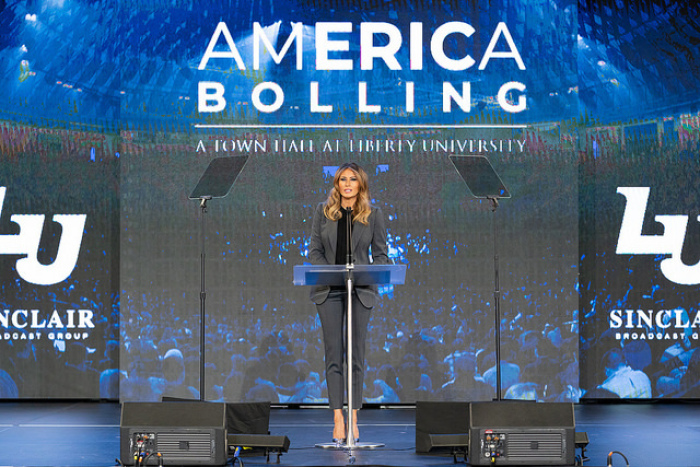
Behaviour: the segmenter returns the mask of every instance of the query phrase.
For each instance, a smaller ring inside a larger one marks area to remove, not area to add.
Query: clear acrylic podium
[[[401,285],[405,283],[406,270],[406,266],[389,264],[385,265],[352,265],[351,269],[353,278],[353,285],[357,286],[376,285]],[[346,284],[348,269],[347,265],[298,265],[294,267],[294,277],[293,281],[294,285],[333,285],[338,286]]]
[[[360,448],[372,448],[383,447],[384,443],[362,442],[356,442],[352,434],[353,419],[352,394],[352,298],[352,291],[354,286],[381,285],[393,284],[397,285],[405,283],[406,266],[389,264],[385,265],[302,265],[294,266],[294,285],[330,285],[340,286],[345,285],[347,289],[346,344],[347,362],[347,409],[348,413],[346,431],[347,435],[345,444],[325,443],[315,444],[321,448],[337,448],[350,450]]]

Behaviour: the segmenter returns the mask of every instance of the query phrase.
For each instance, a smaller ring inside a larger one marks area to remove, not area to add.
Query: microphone
[[[346,213],[346,265],[353,265],[352,244],[351,238],[352,232],[352,207],[345,207]]]

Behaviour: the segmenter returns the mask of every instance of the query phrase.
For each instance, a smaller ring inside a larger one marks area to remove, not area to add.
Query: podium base
[[[384,447],[385,443],[363,442],[357,442],[350,445],[346,443],[335,443],[332,442],[328,443],[317,443],[314,447],[325,449],[329,449],[341,451],[347,451],[348,459],[348,465],[354,465],[356,461],[356,458],[352,451],[363,449],[372,449]]]
[[[319,443],[315,444],[315,448],[330,449],[341,450],[364,449],[373,449],[383,447],[386,445],[384,443],[368,442],[357,442],[350,445],[346,443],[336,443],[330,442],[328,443]]]

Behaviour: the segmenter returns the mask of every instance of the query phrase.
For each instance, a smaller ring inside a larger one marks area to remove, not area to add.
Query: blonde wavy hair
[[[368,177],[366,173],[360,166],[353,162],[345,163],[338,168],[334,176],[333,187],[325,203],[324,210],[324,214],[329,220],[336,221],[341,218],[341,202],[342,198],[339,185],[341,175],[345,170],[349,169],[357,176],[359,183],[358,195],[352,208],[353,212],[353,221],[357,221],[365,225],[368,225],[368,219],[371,213],[371,198],[368,183]]]

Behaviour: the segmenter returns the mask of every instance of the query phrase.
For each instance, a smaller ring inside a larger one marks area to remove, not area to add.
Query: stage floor
[[[114,466],[119,455],[119,425],[120,407],[118,403],[94,402],[0,402],[0,466],[88,466],[93,467]],[[575,406],[576,432],[587,432],[590,440],[585,466],[605,466],[609,451],[621,451],[633,466],[700,466],[700,403],[651,403],[585,404]],[[360,416],[361,441],[385,443],[385,447],[369,450],[353,451],[355,465],[412,466],[454,466],[453,458],[415,454],[415,411],[412,407],[362,409]],[[290,451],[281,456],[281,466],[338,466],[351,464],[349,452],[315,448],[315,443],[330,442],[332,426],[330,410],[318,408],[272,408],[270,430],[272,435],[286,435],[291,441]],[[243,461],[247,467],[268,465],[265,457],[245,457]],[[616,454],[613,458],[613,466],[625,466],[624,458]],[[276,457],[272,455],[269,465],[275,465]],[[463,460],[456,465],[466,465]]]

